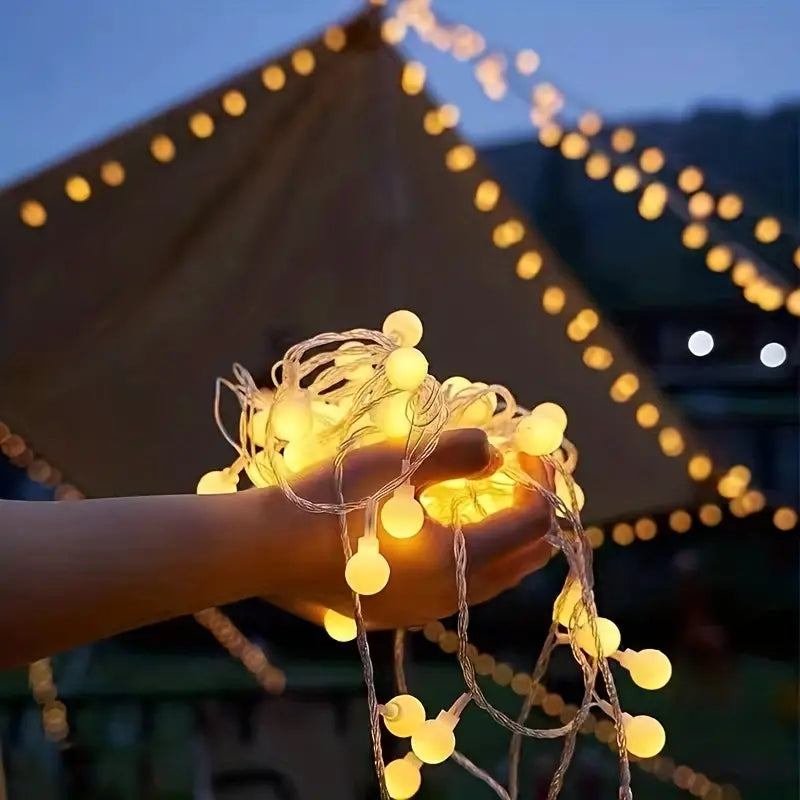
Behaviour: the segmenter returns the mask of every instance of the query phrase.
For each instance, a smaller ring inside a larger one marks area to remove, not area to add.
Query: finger
[[[483,477],[493,474],[502,463],[502,455],[489,444],[485,431],[475,428],[465,428],[443,432],[434,451],[420,466],[413,478],[414,485],[419,489],[434,483],[459,478]]]
[[[552,510],[543,496],[536,491],[526,490],[523,498],[516,507],[495,513],[480,523],[464,527],[468,555],[477,568],[513,553],[530,544],[539,541],[550,529],[553,518]]]

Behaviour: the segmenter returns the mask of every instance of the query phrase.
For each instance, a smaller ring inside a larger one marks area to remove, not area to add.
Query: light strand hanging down
[[[522,738],[565,739],[560,764],[553,777],[548,797],[556,798],[574,751],[575,739],[592,708],[598,708],[614,722],[620,758],[620,799],[632,798],[628,753],[645,758],[656,755],[666,742],[663,728],[653,717],[628,715],[620,708],[609,659],[620,661],[647,688],[661,688],[672,673],[667,657],[657,651],[620,651],[620,629],[610,620],[597,615],[593,591],[592,550],[580,520],[583,493],[571,477],[577,463],[577,449],[564,437],[568,416],[557,404],[545,402],[526,412],[504,386],[473,382],[458,375],[441,382],[428,373],[428,361],[417,347],[423,333],[421,320],[410,311],[400,310],[385,318],[381,332],[364,328],[315,336],[291,347],[271,371],[274,387],[259,388],[245,368],[234,364],[232,380],[218,379],[215,401],[215,421],[236,454],[231,464],[201,476],[197,493],[235,493],[243,473],[255,487],[270,487],[309,514],[329,514],[337,518],[343,552],[344,580],[352,591],[352,610],[339,608],[325,615],[324,625],[336,640],[356,639],[366,684],[374,762],[382,798],[411,798],[420,787],[422,766],[441,763],[455,754],[455,729],[466,708],[473,703],[514,735],[512,749],[518,754]],[[470,526],[515,506],[537,492],[548,508],[549,531],[543,539],[565,555],[570,572],[554,606],[553,617],[534,675],[541,680],[555,646],[568,646],[583,677],[584,690],[575,719],[557,728],[536,729],[525,726],[533,699],[528,698],[516,722],[492,706],[479,688],[468,649],[467,556]],[[426,524],[426,515],[451,530],[458,614],[458,655],[466,690],[434,717],[428,717],[421,703],[407,692],[381,703],[377,696],[361,598],[379,594],[392,579],[387,542],[414,538]],[[481,428],[502,458],[502,466],[490,477],[446,481],[417,491],[413,475],[434,451],[444,430],[456,428]],[[359,449],[384,443],[399,449],[397,475],[368,496],[344,499],[344,461]],[[316,469],[328,470],[332,461],[333,502],[314,501],[297,494],[298,478]],[[384,765],[380,738],[381,719],[391,733],[410,740],[411,750],[405,757]],[[236,436],[229,435],[221,419],[221,389],[231,390],[240,407]],[[455,760],[491,786],[503,798],[517,797],[516,765],[507,790],[462,755]],[[555,474],[554,489],[532,477],[543,462]],[[352,512],[361,512],[364,528],[351,538],[349,524]],[[600,675],[604,697],[596,685]]]
[[[553,83],[543,81],[535,84],[530,91],[530,120],[544,146],[555,148],[568,160],[586,159],[586,174],[595,181],[612,176],[612,185],[619,193],[639,196],[638,211],[647,220],[658,219],[667,207],[686,223],[680,242],[688,250],[704,249],[706,265],[713,272],[728,272],[734,284],[741,287],[744,298],[767,312],[783,308],[800,317],[800,289],[792,289],[767,263],[742,244],[730,241],[723,231],[712,231],[709,227],[710,218],[715,215],[725,223],[742,215],[743,203],[740,196],[732,192],[720,193],[716,198],[703,188],[704,175],[697,167],[689,166],[677,171],[676,188],[671,188],[651,177],[665,169],[666,161],[663,151],[654,147],[643,148],[638,161],[633,155],[637,135],[631,128],[620,126],[611,133],[610,146],[592,149],[590,145],[603,129],[603,119],[593,110],[581,114],[578,130],[566,131],[558,121],[566,103],[566,96]],[[487,97],[495,101],[503,99],[513,85],[512,64],[519,75],[528,77],[538,71],[541,61],[534,50],[521,50],[514,56],[496,47],[488,54],[486,39],[477,31],[464,23],[445,22],[433,12],[431,0],[402,0],[396,5],[395,15],[385,21],[382,33],[388,43],[398,44],[409,27],[425,42],[461,61],[473,62],[475,77]],[[770,244],[797,227],[770,214],[763,214],[752,228],[753,239],[762,244]],[[800,248],[800,244],[793,251],[793,263],[800,269]]]

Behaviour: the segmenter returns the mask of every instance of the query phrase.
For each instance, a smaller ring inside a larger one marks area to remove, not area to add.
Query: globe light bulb
[[[373,422],[388,439],[406,439],[411,429],[411,407],[409,409],[410,393],[404,392],[384,398],[370,413]]]
[[[460,413],[457,421],[459,426],[464,427],[480,427],[486,424],[491,420],[497,405],[497,396],[492,392],[487,392],[466,406]],[[488,389],[488,384],[481,382],[469,383],[469,388],[475,393]]]
[[[423,334],[423,326],[419,317],[411,311],[405,310],[399,310],[391,313],[385,318],[382,328],[383,333],[398,342],[401,347],[414,348],[420,341]]]
[[[628,714],[623,714],[623,721],[628,751],[639,758],[650,758],[658,754],[664,747],[666,740],[664,728],[656,719],[645,715],[632,716]]]
[[[381,522],[385,530],[392,536],[399,539],[406,539],[415,536],[422,528],[425,520],[423,506],[414,498],[414,487],[408,483],[397,488],[390,499],[386,501],[381,510]]]
[[[313,418],[310,397],[307,391],[299,388],[289,391],[275,403],[272,409],[272,429],[275,435],[281,440],[288,441],[301,438],[312,430]]]
[[[562,407],[555,403],[551,402],[546,402],[536,406],[531,412],[531,416],[542,417],[550,419],[560,428],[562,432],[566,429],[568,422],[567,414]]]
[[[665,686],[671,678],[672,668],[669,658],[661,651],[654,649],[646,649],[638,652],[626,653],[623,663],[628,669],[634,683],[642,688],[649,690],[658,690]]]
[[[461,376],[454,376],[445,380],[442,384],[442,390],[447,400],[451,400],[461,391],[468,388],[472,385],[468,379]]]
[[[457,717],[448,711],[441,711],[436,719],[429,719],[412,734],[411,744],[414,754],[423,762],[427,764],[436,764],[441,763],[451,756],[455,749],[455,737],[453,731],[458,721]]]
[[[563,439],[563,429],[552,419],[546,416],[531,416],[521,418],[515,433],[515,443],[518,449],[529,455],[536,456],[543,456],[552,453],[561,446]]]
[[[360,343],[351,341],[343,343],[338,349],[334,361],[336,367],[346,369],[345,379],[356,382],[366,382],[372,377],[374,370],[366,347]]]
[[[426,715],[423,704],[414,696],[407,694],[402,694],[391,699],[384,707],[383,721],[387,729],[395,736],[402,738],[410,737],[425,723]]]
[[[569,627],[572,623],[572,618],[575,608],[582,599],[582,591],[580,583],[575,580],[570,580],[562,590],[554,603],[552,618],[565,627]],[[588,620],[586,609],[582,609],[577,616],[576,625],[580,626],[586,623]]]
[[[332,609],[327,609],[323,617],[323,624],[324,628],[330,637],[335,640],[341,642],[346,642],[354,640],[357,635],[357,627],[354,619],[339,613]]]
[[[250,436],[255,446],[265,448],[266,440],[266,434],[270,411],[267,409],[260,409],[253,414],[250,426]]]
[[[618,649],[621,641],[621,634],[618,627],[609,618],[598,617],[596,621],[597,633],[600,646],[600,657],[608,657]],[[575,640],[579,647],[592,656],[597,657],[598,653],[591,625],[587,623],[574,630]]]
[[[202,476],[197,485],[196,492],[199,495],[218,494],[233,493],[237,491],[238,475],[226,469],[209,472]]]
[[[561,472],[557,472],[554,480],[556,495],[564,502],[568,509],[572,510],[572,501],[568,481]],[[581,487],[573,481],[572,486],[574,492],[578,510],[582,510],[585,502],[585,495]]]
[[[363,536],[358,539],[357,550],[347,562],[345,570],[345,578],[348,586],[355,592],[364,596],[378,594],[388,583],[391,568],[386,560],[380,553],[378,539],[373,536]]]
[[[404,391],[414,391],[424,382],[428,368],[428,362],[422,352],[413,347],[401,347],[391,352],[385,362],[385,370],[387,378],[392,387]]]
[[[385,778],[387,791],[392,800],[408,800],[416,794],[421,785],[420,762],[412,752],[402,759],[395,759],[385,766]]]

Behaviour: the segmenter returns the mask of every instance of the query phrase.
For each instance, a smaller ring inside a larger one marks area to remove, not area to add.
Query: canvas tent
[[[215,428],[211,414],[214,380],[240,361],[265,383],[271,365],[289,344],[321,331],[378,326],[388,311],[405,306],[418,312],[427,327],[422,345],[438,378],[454,374],[507,384],[525,406],[549,399],[563,404],[570,416],[569,435],[582,454],[577,476],[587,493],[586,518],[600,521],[694,504],[696,487],[685,471],[690,441],[680,457],[667,458],[658,443],[663,427],[685,428],[639,362],[604,321],[584,342],[571,341],[564,333],[570,318],[593,305],[569,271],[528,225],[521,241],[508,248],[494,245],[493,228],[519,215],[503,196],[491,213],[477,212],[473,200],[477,184],[490,176],[479,162],[460,171],[447,169],[447,153],[461,141],[453,130],[434,137],[423,130],[422,117],[435,103],[425,92],[410,96],[401,91],[402,55],[381,41],[374,11],[279,60],[269,61],[5,191],[0,197],[0,387],[0,418],[89,496],[192,491],[200,473],[230,462],[230,451]],[[624,372],[637,376],[639,388],[626,403],[610,399],[610,386]],[[524,282],[514,272],[518,257],[533,250],[543,257],[537,277]],[[647,402],[660,411],[658,426],[645,430],[636,424],[635,409]],[[606,349],[614,362],[601,370],[584,364],[587,346]],[[543,291],[554,287],[564,291],[565,305],[553,314],[542,310]],[[198,111],[211,116],[214,132],[201,138],[187,123]],[[77,203],[64,192],[67,180],[80,175],[78,196],[91,196]]]

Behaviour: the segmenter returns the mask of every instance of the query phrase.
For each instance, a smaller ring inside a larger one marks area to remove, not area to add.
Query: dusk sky
[[[4,3],[0,9],[0,183],[12,182],[167,107],[216,82],[357,11],[361,4],[350,0],[157,0],[33,0],[27,3]],[[465,21],[483,33],[490,45],[512,51],[530,46],[542,55],[541,76],[559,86],[580,107],[590,106],[615,119],[634,119],[652,115],[680,115],[703,103],[760,110],[800,95],[798,44],[800,37],[800,2],[796,0],[589,0],[434,0],[433,7],[450,21]],[[496,104],[486,99],[474,82],[471,68],[414,41],[408,49],[429,66],[430,85],[438,96],[461,106],[463,131],[478,142],[529,134],[525,104],[514,96]]]

